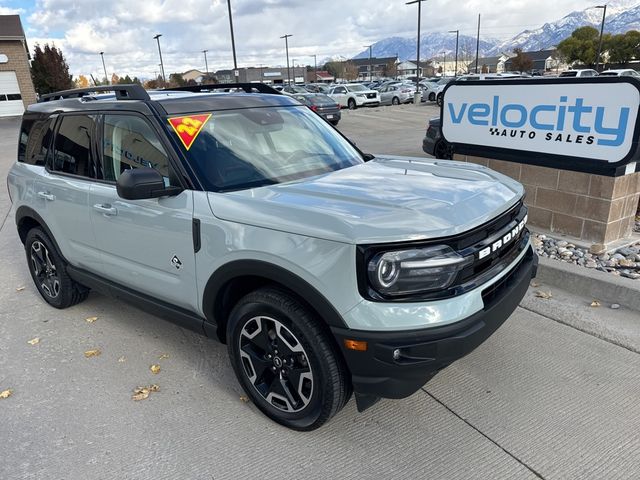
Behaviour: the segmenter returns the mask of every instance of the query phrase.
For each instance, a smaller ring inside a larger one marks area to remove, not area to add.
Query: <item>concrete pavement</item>
[[[0,229],[0,391],[12,387],[14,395],[0,402],[0,479],[148,479],[328,478],[397,479],[630,479],[640,477],[640,354],[564,323],[542,299],[529,297],[497,333],[470,355],[446,369],[412,397],[399,401],[384,400],[360,415],[353,400],[326,427],[311,433],[292,432],[269,421],[250,403],[245,403],[226,356],[226,347],[94,292],[86,302],[61,312],[45,305],[30,279],[12,217]],[[419,155],[422,137],[430,107],[408,106],[347,112],[339,126],[364,150],[380,153]],[[16,123],[0,119],[0,173],[3,179],[15,157]],[[154,383],[161,387],[146,400],[136,403],[130,399],[134,387]],[[581,312],[588,299],[559,294],[567,311]],[[4,218],[9,206],[6,190],[0,186],[0,213]],[[85,359],[83,351],[100,348],[102,355]],[[148,369],[151,364],[160,364],[161,372],[155,376]],[[42,340],[36,346],[26,343],[37,336]],[[637,334],[640,324],[626,325]],[[98,316],[92,324],[84,319]]]

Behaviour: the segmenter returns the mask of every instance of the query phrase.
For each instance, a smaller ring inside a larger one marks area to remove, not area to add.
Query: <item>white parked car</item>
[[[350,109],[354,109],[363,106],[378,106],[380,103],[379,93],[375,90],[370,89],[360,84],[347,84],[343,85],[338,85],[331,88],[327,95],[335,100],[343,107],[347,107]]]
[[[625,76],[640,77],[640,73],[632,69],[610,69],[612,70],[607,70],[600,73],[601,76]]]
[[[572,70],[567,70],[560,73],[559,77],[593,77],[598,76],[598,71],[591,69],[576,69]]]
[[[422,97],[423,101],[436,101],[437,97],[437,93],[442,91],[445,86],[452,81],[456,80],[456,77],[442,77],[436,82],[429,82],[425,87],[422,92]]]

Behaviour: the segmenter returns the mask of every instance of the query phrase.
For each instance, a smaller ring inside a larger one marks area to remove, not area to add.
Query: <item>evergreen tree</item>
[[[55,45],[51,46],[47,43],[43,48],[38,44],[36,44],[31,69],[31,73],[35,89],[40,95],[73,88],[74,84],[72,77],[69,73],[69,67],[61,51]]]

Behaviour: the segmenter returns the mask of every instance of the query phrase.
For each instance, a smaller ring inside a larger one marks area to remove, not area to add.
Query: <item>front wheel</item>
[[[230,314],[227,330],[228,349],[232,365],[239,381],[247,394],[261,411],[273,420],[292,429],[306,431],[318,428],[336,414],[347,402],[351,393],[351,389],[348,372],[339,353],[328,335],[313,314],[292,295],[274,288],[262,288],[249,294],[239,301]]]
[[[348,102],[348,109],[351,110],[355,110],[356,108],[356,103],[354,99],[349,99]]]
[[[442,106],[443,102],[443,94],[441,93],[439,94],[438,94],[436,99],[436,103],[438,106]]]
[[[436,143],[434,150],[434,157],[437,159],[444,159],[451,160],[453,157],[453,152],[451,146],[445,140],[441,140]]]

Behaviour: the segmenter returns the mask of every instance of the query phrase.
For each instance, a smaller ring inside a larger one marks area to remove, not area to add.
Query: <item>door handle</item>
[[[50,192],[44,191],[39,191],[41,192],[37,192],[38,197],[42,198],[48,201],[53,201],[56,199],[55,195],[48,193]]]
[[[93,208],[101,213],[105,216],[113,216],[117,215],[117,209],[109,204],[95,204]]]

